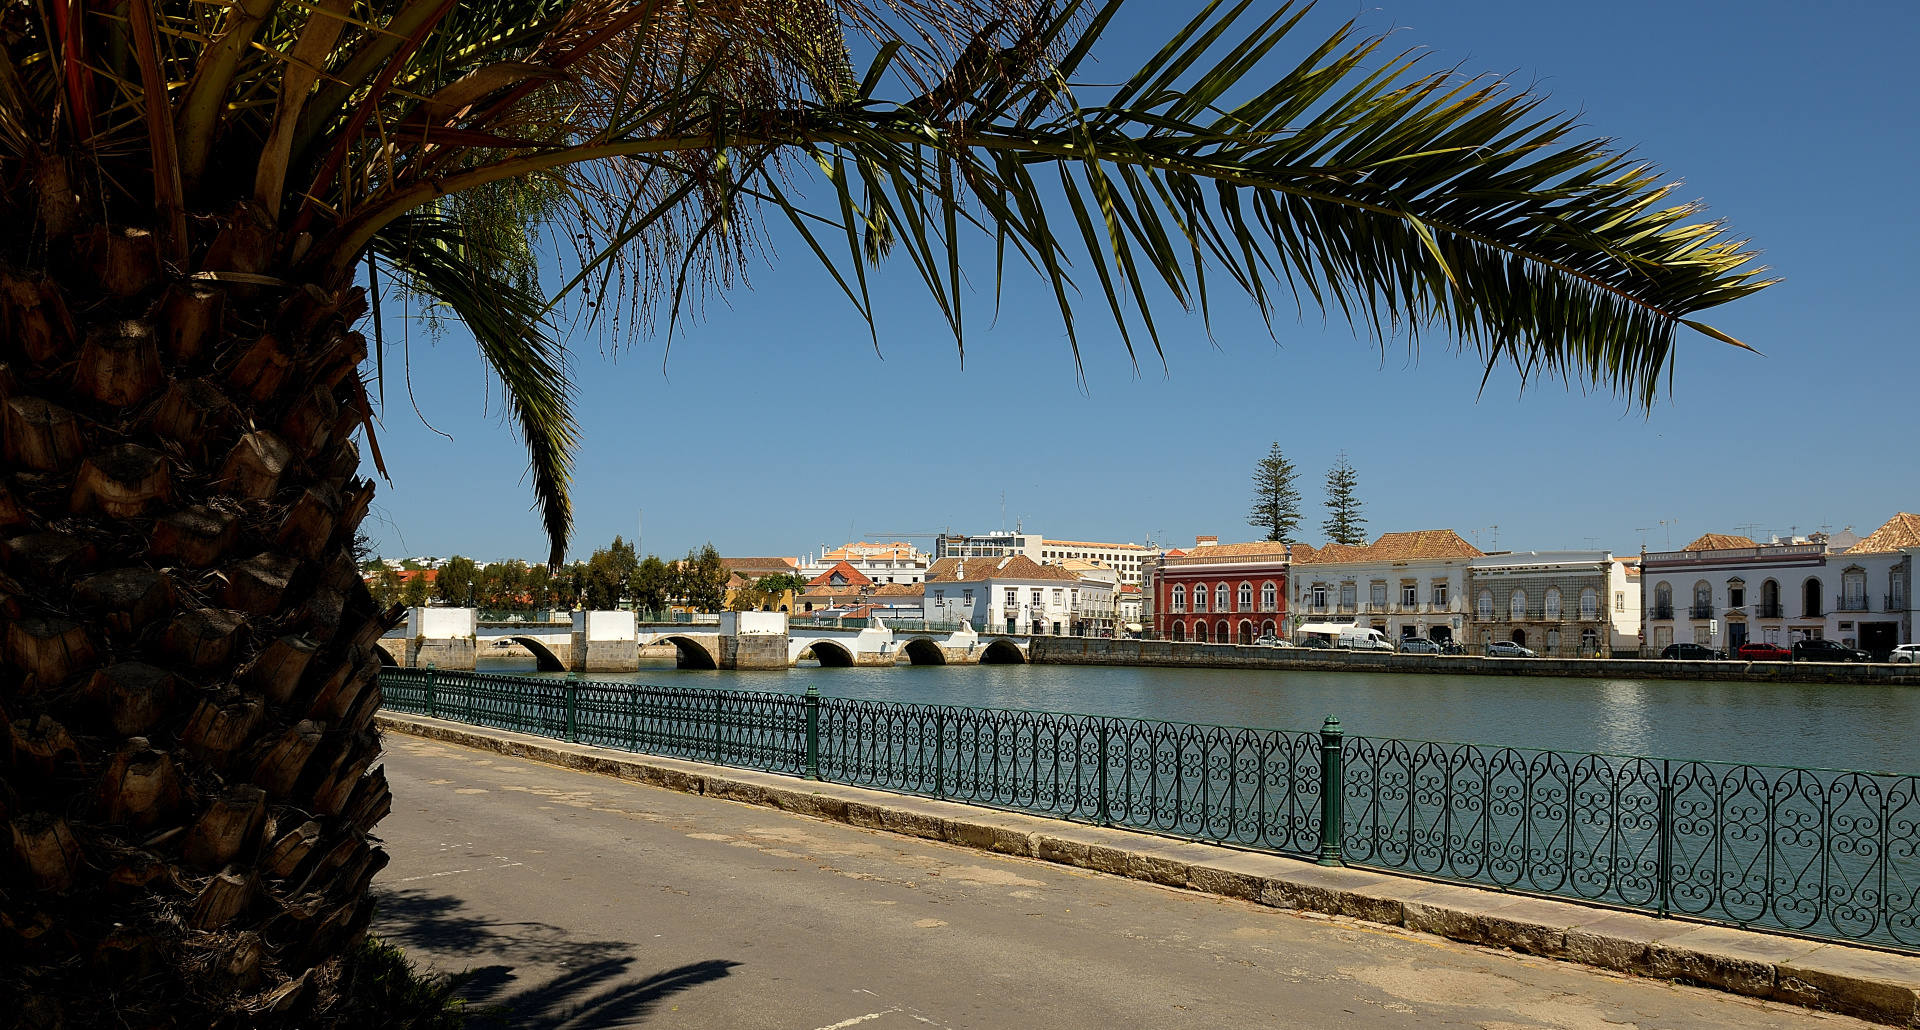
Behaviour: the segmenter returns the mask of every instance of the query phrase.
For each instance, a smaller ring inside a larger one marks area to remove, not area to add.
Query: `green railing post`
[[[720,691],[714,691],[713,718],[713,764],[722,764],[723,750],[723,734],[724,726],[723,719],[724,693]]]
[[[1108,720],[1104,717],[1099,720],[1098,743],[1098,793],[1096,817],[1100,825],[1110,825],[1110,808],[1108,794],[1108,761],[1109,731]]]
[[[945,792],[944,779],[944,737],[945,715],[943,709],[936,709],[935,722],[934,760],[935,764],[935,797],[944,797]]]
[[[577,709],[579,686],[579,676],[577,672],[569,672],[564,687],[565,740],[570,743],[578,742],[577,721]]]
[[[818,745],[818,737],[820,706],[820,697],[817,684],[810,682],[807,687],[804,700],[805,708],[806,731],[805,779],[812,780],[819,780]]]
[[[436,677],[433,663],[429,662],[425,679],[425,690],[427,714],[431,717],[437,716],[437,700]]]
[[[1343,756],[1344,734],[1338,719],[1330,714],[1323,724],[1321,732],[1321,771],[1322,821],[1320,854],[1316,864],[1324,866],[1343,866],[1342,848],[1343,806]]]
[[[1656,858],[1659,895],[1658,915],[1663,918],[1669,916],[1672,881],[1672,840],[1674,809],[1673,790],[1670,771],[1670,763],[1663,761],[1661,765],[1661,781],[1658,805]]]

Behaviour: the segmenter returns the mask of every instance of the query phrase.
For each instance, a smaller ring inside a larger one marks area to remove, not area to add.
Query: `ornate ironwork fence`
[[[686,689],[412,669],[386,669],[380,679],[388,708],[628,750],[769,771],[1361,866],[1920,952],[1920,777],[1672,760],[1347,736],[1333,718],[1318,732],[1249,729],[1105,717],[897,703],[777,693]]]

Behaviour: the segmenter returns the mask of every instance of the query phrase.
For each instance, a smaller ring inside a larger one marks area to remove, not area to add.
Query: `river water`
[[[1920,690],[1897,686],[1724,683],[1444,675],[1027,665],[898,666],[890,668],[817,668],[751,672],[681,670],[665,661],[645,663],[637,674],[594,674],[590,679],[698,688],[798,692],[815,683],[824,696],[1075,713],[1260,728],[1317,729],[1328,714],[1338,716],[1348,734],[1758,764],[1920,773]],[[477,671],[537,676],[531,659],[482,659]]]

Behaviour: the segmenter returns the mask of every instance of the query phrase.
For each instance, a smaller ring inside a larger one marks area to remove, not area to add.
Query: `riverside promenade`
[[[869,1027],[1042,1025],[1072,1027],[1413,1025],[1442,1022],[1485,1027],[1859,1025],[1780,1003],[1784,1000],[1897,1025],[1913,1024],[1920,958],[1466,888],[855,788],[614,751],[413,716],[385,715],[396,813],[382,826],[395,860],[382,876],[382,932],[447,969],[478,968],[473,996],[516,1006],[515,1026],[616,1026],[641,1017],[659,1026]]]

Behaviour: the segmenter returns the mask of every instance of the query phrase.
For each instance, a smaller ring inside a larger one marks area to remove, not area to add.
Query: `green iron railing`
[[[388,708],[626,750],[783,773],[1347,864],[1907,951],[1920,951],[1920,777],[1686,761],[1347,736],[1332,717],[1318,732],[1234,728],[1131,719],[872,701],[780,693],[708,690],[389,668],[380,677]]]

